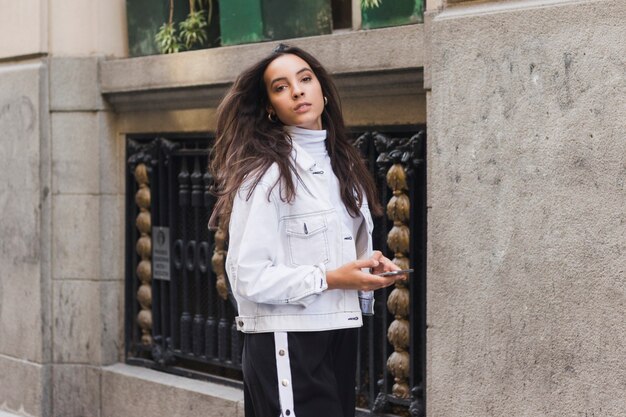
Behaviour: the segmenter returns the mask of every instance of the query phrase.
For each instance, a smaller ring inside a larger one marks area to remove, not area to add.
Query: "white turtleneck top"
[[[336,207],[338,214],[343,224],[352,237],[353,243],[356,238],[360,226],[363,219],[360,215],[354,219],[349,213],[341,197],[338,179],[332,170],[331,161],[326,148],[326,130],[314,130],[306,129],[294,126],[286,126],[285,129],[294,142],[298,144],[315,162],[317,167],[324,172],[323,176],[327,179],[330,199],[333,206]]]

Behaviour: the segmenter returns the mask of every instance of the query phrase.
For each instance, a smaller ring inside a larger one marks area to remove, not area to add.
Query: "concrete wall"
[[[432,21],[432,93],[429,98],[429,116],[428,356],[428,416],[626,416],[626,298],[625,291],[626,243],[626,191],[626,143],[623,130],[626,116],[626,3],[619,0],[598,1],[518,1],[450,7]]]

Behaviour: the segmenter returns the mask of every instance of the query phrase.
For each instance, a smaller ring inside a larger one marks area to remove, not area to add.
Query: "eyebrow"
[[[311,71],[312,73],[312,69],[308,67],[305,67],[297,71],[296,75],[298,75],[303,72],[307,71]],[[270,86],[272,86],[275,82],[283,80],[286,80],[286,77],[280,77],[275,79],[270,82]]]

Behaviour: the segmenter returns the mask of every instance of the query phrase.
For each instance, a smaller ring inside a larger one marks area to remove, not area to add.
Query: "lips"
[[[297,113],[301,113],[305,112],[309,110],[311,106],[311,104],[306,102],[303,102],[294,107],[294,111]]]

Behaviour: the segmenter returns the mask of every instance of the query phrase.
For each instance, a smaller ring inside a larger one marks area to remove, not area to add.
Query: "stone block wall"
[[[123,261],[124,257],[123,206],[123,176],[124,142],[117,138],[113,124],[116,118],[106,109],[98,90],[97,75],[98,57],[88,58],[47,58],[25,63],[7,63],[0,66],[0,174],[3,180],[0,190],[0,370],[0,410],[31,416],[96,416],[100,414],[101,367],[122,360],[123,336]]]
[[[50,287],[49,271],[50,259],[49,223],[50,217],[50,190],[47,103],[47,66],[40,62],[28,62],[15,65],[0,64],[0,190],[0,391],[0,409],[18,411],[30,415],[40,415],[49,400],[49,368],[45,365],[50,357],[50,350],[46,343],[49,339],[50,305],[48,294]]]
[[[125,1],[55,1],[25,0],[20,2],[0,1],[0,23],[8,36],[0,46],[0,414],[46,417],[100,415],[100,366],[119,361],[122,346],[123,236],[122,182],[119,159],[123,150],[112,129],[114,118],[106,109],[100,94],[98,71],[99,56],[125,56]]]
[[[52,415],[81,416],[100,416],[101,367],[122,360],[123,322],[123,261],[124,257],[123,208],[123,141],[117,139],[113,125],[115,118],[107,109],[100,95],[97,79],[98,58],[50,58],[50,100],[52,200],[52,396]]]
[[[614,416],[626,414],[626,364],[623,353],[626,347],[626,210],[626,144],[623,127],[626,120],[626,2],[608,1],[518,1],[471,4],[446,9],[432,20],[432,88],[428,110],[429,145],[428,328],[428,416]]]

